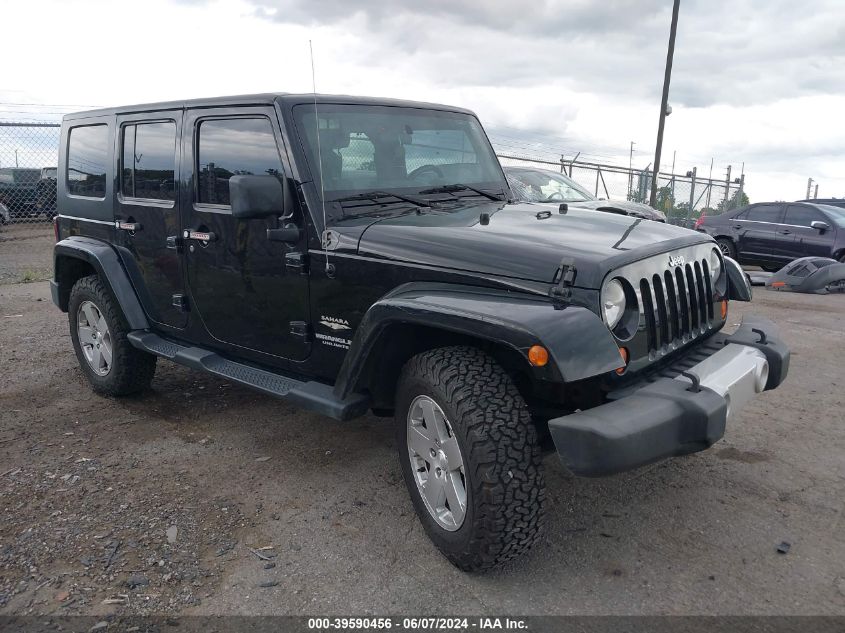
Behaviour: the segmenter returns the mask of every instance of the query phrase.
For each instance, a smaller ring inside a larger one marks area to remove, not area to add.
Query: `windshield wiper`
[[[329,202],[347,202],[363,200],[369,200],[376,203],[380,200],[391,197],[401,201],[409,203],[419,207],[428,207],[431,205],[425,200],[402,194],[391,193],[382,191],[372,191],[334,199]]]
[[[419,194],[450,193],[461,191],[471,191],[495,201],[501,202],[503,200],[497,194],[493,194],[477,188],[461,183],[454,183],[420,191]]]

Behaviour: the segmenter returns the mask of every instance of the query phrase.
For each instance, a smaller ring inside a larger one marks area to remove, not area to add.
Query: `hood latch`
[[[577,274],[577,270],[574,264],[574,259],[570,258],[563,258],[558,268],[553,279],[554,285],[550,288],[549,295],[552,298],[555,309],[564,309],[570,300],[572,293],[571,288],[574,284],[575,279]]]

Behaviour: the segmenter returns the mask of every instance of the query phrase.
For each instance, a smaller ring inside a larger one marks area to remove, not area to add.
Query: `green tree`
[[[719,214],[741,207],[746,206],[751,203],[748,197],[743,190],[741,197],[740,196],[740,190],[737,190],[726,202],[723,198],[717,205],[716,210],[718,214]]]

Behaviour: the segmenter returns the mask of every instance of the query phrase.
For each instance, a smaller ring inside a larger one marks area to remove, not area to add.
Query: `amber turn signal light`
[[[726,319],[728,311],[728,301],[727,299],[723,299],[720,303],[721,315],[721,319],[724,320]]]
[[[624,347],[620,347],[619,350],[620,355],[624,364],[622,367],[616,369],[616,373],[621,375],[626,371],[629,360],[629,353],[628,349]]]
[[[548,351],[543,347],[539,345],[534,345],[528,349],[528,360],[531,365],[537,367],[543,367],[548,363],[549,357]]]

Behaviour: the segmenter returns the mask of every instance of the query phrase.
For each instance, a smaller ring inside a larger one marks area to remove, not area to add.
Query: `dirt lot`
[[[469,576],[454,569],[431,546],[414,515],[401,478],[389,421],[370,417],[351,423],[338,423],[160,360],[151,392],[119,401],[94,396],[84,383],[71,348],[65,316],[51,305],[47,282],[18,283],[49,271],[51,239],[46,229],[7,229],[0,234],[0,537],[0,613],[378,614],[845,614],[845,433],[843,427],[845,296],[814,297],[758,291],[752,306],[733,305],[731,322],[750,309],[777,321],[794,352],[788,384],[755,400],[729,427],[725,438],[709,451],[603,480],[579,480],[566,474],[553,455],[546,460],[550,525],[545,541],[528,557],[496,573]],[[775,551],[783,540],[792,544],[787,555]]]

